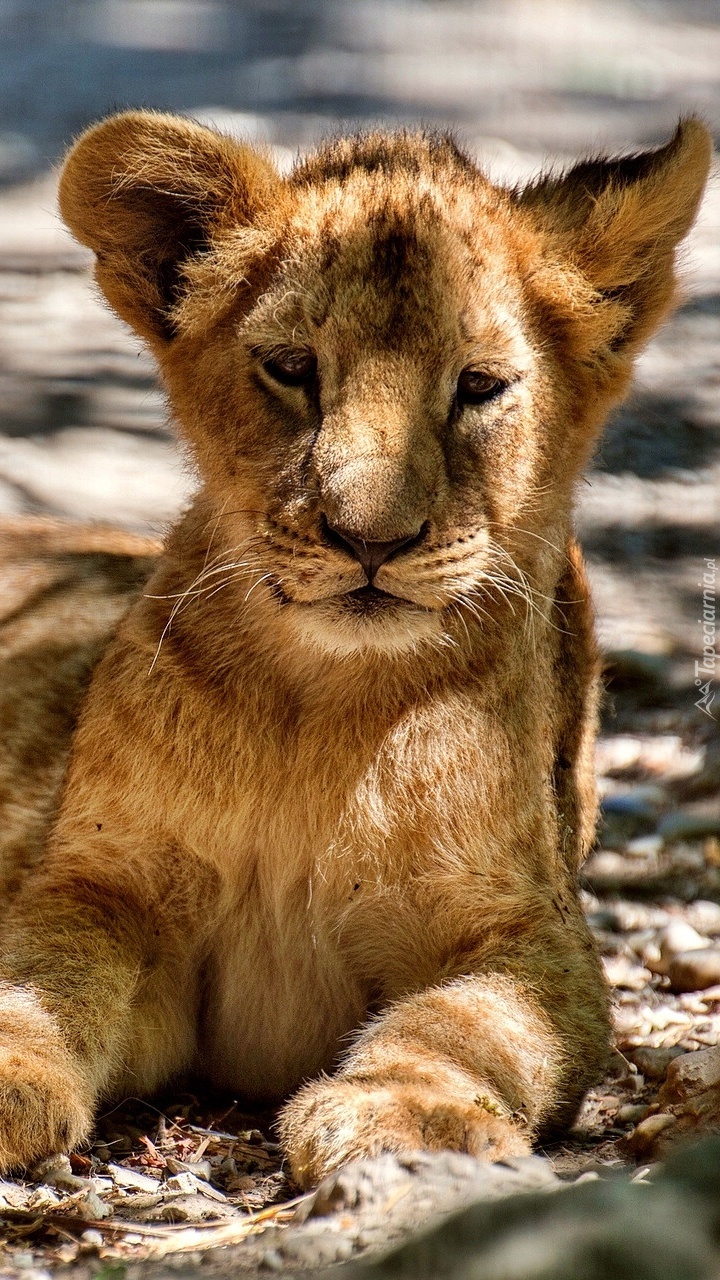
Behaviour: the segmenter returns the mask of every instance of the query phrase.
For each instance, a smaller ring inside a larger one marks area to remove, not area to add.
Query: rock
[[[602,962],[606,978],[610,985],[618,988],[637,991],[641,990],[650,982],[652,975],[650,971],[624,954],[603,957]]]
[[[196,1177],[194,1173],[184,1171],[171,1176],[160,1185],[163,1192],[178,1193],[185,1195],[201,1195],[219,1203],[226,1204],[225,1194],[213,1187],[207,1182]]]
[[[640,858],[654,858],[661,852],[663,845],[662,837],[656,834],[650,834],[632,839],[627,843],[626,852],[629,856]]]
[[[428,1193],[436,1203],[455,1207],[477,1197],[495,1197],[512,1191],[557,1185],[557,1178],[548,1160],[535,1156],[519,1159],[502,1164],[491,1164],[462,1153],[448,1151],[439,1153],[420,1152],[402,1158],[387,1154],[370,1160],[354,1161],[324,1178],[314,1193],[298,1207],[293,1221],[302,1222],[343,1211],[364,1212],[378,1208],[392,1199],[397,1203],[406,1195],[411,1202]]]
[[[716,796],[720,791],[720,740],[716,737],[706,745],[702,764],[700,770],[692,776],[677,780],[673,787],[674,794],[681,800],[692,800],[702,798],[708,795]]]
[[[617,928],[623,932],[633,932],[645,930],[662,930],[670,923],[672,918],[667,910],[650,903],[624,900],[618,900],[612,903],[612,909],[617,921]]]
[[[695,998],[704,1004],[718,1002],[720,1002],[720,983],[709,987],[702,991],[697,993]]]
[[[21,1209],[25,1208],[28,1197],[27,1191],[16,1183],[0,1179],[0,1212],[5,1208],[14,1208]]]
[[[686,747],[681,736],[674,734],[664,734],[660,733],[643,741],[639,763],[639,767],[646,773],[661,776],[664,784],[680,778],[686,778],[697,773],[703,765],[704,753],[702,748],[694,749]]]
[[[617,773],[622,773],[636,765],[640,757],[642,746],[641,739],[625,734],[618,734],[610,737],[601,736],[597,741],[595,753],[595,762],[597,771],[600,775],[611,776]]]
[[[89,1227],[81,1233],[81,1242],[85,1250],[96,1252],[102,1248],[104,1241],[102,1233]]]
[[[113,1164],[108,1164],[107,1168],[116,1186],[129,1190],[156,1193],[160,1190],[160,1184],[158,1180],[136,1170]]]
[[[156,1220],[172,1223],[213,1221],[234,1215],[226,1211],[220,1206],[214,1204],[201,1194],[180,1194],[169,1199],[159,1207],[145,1215],[145,1221],[150,1222]]]
[[[720,1132],[720,1048],[715,1048],[678,1055],[668,1066],[666,1079],[658,1094],[658,1111],[644,1119],[620,1145],[641,1160],[664,1158],[668,1148],[682,1138],[692,1135]]]
[[[112,1207],[101,1199],[94,1190],[88,1190],[85,1195],[74,1203],[73,1208],[74,1213],[88,1221],[98,1221],[112,1216],[113,1211]]]
[[[69,1192],[74,1192],[86,1189],[90,1186],[88,1179],[73,1174],[69,1158],[63,1154],[59,1154],[50,1157],[36,1166],[33,1171],[33,1180]]]
[[[697,1192],[693,1186],[668,1177],[658,1186],[633,1185],[625,1179],[585,1181],[549,1196],[536,1193],[473,1205],[396,1247],[377,1260],[352,1263],[323,1275],[322,1280],[496,1280],[710,1280],[717,1275],[718,1254],[713,1239],[715,1199]]]
[[[628,791],[608,794],[601,801],[601,835],[603,845],[612,848],[623,847],[630,839],[655,833],[658,822],[658,814],[665,800],[664,794],[661,788],[654,786],[639,786]]]
[[[703,990],[720,983],[720,948],[705,947],[681,952],[670,960],[667,971],[672,989],[678,992],[686,992]]]
[[[661,1135],[667,1136],[667,1130],[676,1124],[676,1119],[672,1114],[664,1112],[658,1112],[648,1116],[639,1123],[633,1132],[623,1142],[625,1147],[639,1160],[655,1157],[657,1153],[658,1141]]]
[[[257,1184],[255,1178],[251,1175],[244,1174],[239,1175],[230,1176],[226,1184],[226,1190],[230,1193],[239,1192],[249,1192],[255,1190]]]
[[[640,1104],[627,1103],[620,1106],[617,1112],[617,1121],[621,1124],[630,1124],[637,1125],[640,1121],[644,1120],[648,1113],[648,1105]]]
[[[660,1092],[659,1101],[663,1106],[680,1104],[686,1106],[710,1092],[716,1092],[715,1110],[720,1116],[720,1047],[716,1047],[683,1055],[682,1061],[678,1060],[671,1063],[668,1069],[666,1082]]]
[[[709,902],[699,897],[693,902],[689,902],[684,911],[685,920],[699,933],[708,934],[720,934],[720,902]]]
[[[685,911],[686,920],[701,934],[710,935],[720,935],[720,903],[698,899],[688,905]]]
[[[625,1051],[626,1055],[647,1079],[657,1081],[665,1079],[670,1065],[676,1058],[685,1054],[684,1050],[677,1046],[655,1048],[642,1045],[628,1047]]]
[[[660,822],[658,832],[666,844],[672,843],[684,840],[701,840],[705,837],[720,834],[720,815],[701,813],[694,814],[684,809],[664,816]]]
[[[634,881],[637,877],[637,864],[632,864],[620,853],[613,850],[601,849],[590,855],[584,864],[582,870],[583,883],[597,893],[616,892]],[[644,870],[640,873],[644,875]]]
[[[607,737],[601,736],[596,748],[596,767],[599,774],[606,777],[639,776],[661,776],[665,783],[697,774],[703,765],[704,753],[702,749],[691,750],[686,747],[681,736],[674,734],[660,733],[649,737],[640,737],[628,734],[618,734]]]
[[[657,940],[660,952],[660,960],[653,966],[657,972],[665,974],[668,970],[671,962],[678,955],[692,950],[706,948],[710,941],[701,935],[689,924],[679,918],[671,921],[659,934]]]
[[[698,1142],[680,1144],[668,1157],[664,1164],[658,1167],[658,1183],[670,1182],[694,1192],[712,1203],[717,1215],[720,1202],[720,1140],[716,1137],[706,1137]]]
[[[175,1157],[166,1156],[166,1168],[171,1175],[178,1174],[186,1172],[203,1181],[209,1182],[212,1175],[212,1168],[210,1162],[206,1160],[202,1160],[194,1162],[188,1162],[176,1159]]]

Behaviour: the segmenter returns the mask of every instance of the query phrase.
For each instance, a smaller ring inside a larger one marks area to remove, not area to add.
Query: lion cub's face
[[[516,259],[485,209],[483,235],[471,238],[470,212],[479,215],[477,204],[452,208],[431,183],[420,193],[406,175],[358,174],[311,199],[303,191],[286,237],[289,253],[271,286],[235,328],[240,350],[238,435],[240,459],[253,459],[243,478],[264,508],[257,553],[285,607],[293,608],[298,634],[325,647],[346,650],[366,646],[400,648],[442,633],[444,610],[507,576],[511,558],[502,548],[503,529],[520,519],[542,481],[537,448],[538,404],[543,402],[543,380],[529,325],[523,322],[523,297]],[[259,450],[257,422],[265,424]]]
[[[542,182],[521,195],[496,189],[447,140],[378,136],[335,144],[282,181],[250,151],[186,122],[140,113],[116,118],[86,135],[67,161],[61,199],[70,226],[98,252],[98,277],[112,304],[150,340],[160,359],[178,421],[194,447],[226,541],[247,569],[251,589],[265,593],[304,642],[338,653],[380,648],[398,650],[447,635],[448,619],[459,611],[482,621],[504,600],[524,596],[530,607],[542,609],[546,566],[562,553],[574,483],[608,407],[625,388],[633,355],[671,299],[673,249],[694,215],[707,163],[706,131],[690,121],[662,151],[623,162],[581,165],[562,180]]]

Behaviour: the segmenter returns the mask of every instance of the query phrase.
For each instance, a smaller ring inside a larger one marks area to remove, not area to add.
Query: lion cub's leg
[[[56,1020],[46,1010],[41,996],[30,986],[1,983],[0,988],[0,1168],[3,1172],[18,1166],[30,1166],[43,1155],[72,1149],[88,1134],[92,1119],[93,1092],[63,1041]]]
[[[4,926],[0,975],[0,1170],[28,1166],[54,1152],[70,1150],[89,1133],[98,1098],[123,1092],[147,1092],[187,1065],[194,1047],[196,965],[187,931],[170,924],[176,905],[155,886],[123,868],[113,870],[113,858],[84,876],[68,874],[58,856],[16,903]],[[178,945],[184,932],[187,951]]]
[[[305,1086],[285,1108],[281,1118],[282,1136],[296,1181],[306,1187],[349,1160],[382,1152],[455,1149],[494,1161],[529,1152],[533,1139],[571,1121],[586,1089],[601,1072],[608,1039],[607,1003],[596,958],[579,917],[565,929],[549,921],[525,956],[516,954],[509,939],[505,960],[496,967],[485,960],[482,973],[469,974],[398,1001],[363,1032],[333,1078],[324,1077]]]

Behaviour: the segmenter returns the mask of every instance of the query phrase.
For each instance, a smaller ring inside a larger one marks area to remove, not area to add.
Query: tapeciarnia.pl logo
[[[714,720],[715,718],[711,708],[716,696],[712,686],[716,671],[717,661],[716,590],[716,560],[706,558],[704,562],[705,568],[701,580],[698,584],[702,589],[702,616],[697,620],[702,630],[702,659],[695,662],[695,685],[700,691],[700,697],[693,705]]]

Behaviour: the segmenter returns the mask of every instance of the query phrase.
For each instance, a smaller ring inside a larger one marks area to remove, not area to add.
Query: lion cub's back
[[[82,697],[93,669],[124,611],[151,571],[160,548],[159,542],[103,526],[76,525],[39,517],[0,518],[0,911],[26,871],[40,856],[54,811],[68,756],[71,737]]]

